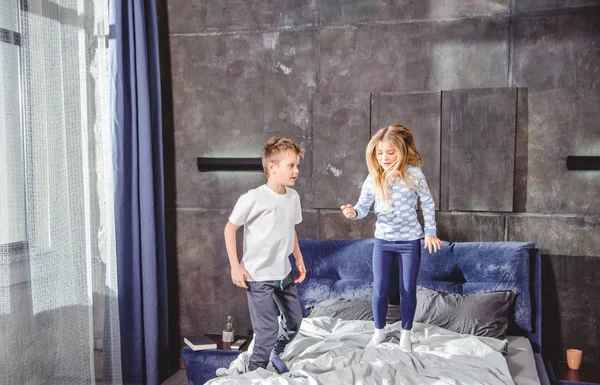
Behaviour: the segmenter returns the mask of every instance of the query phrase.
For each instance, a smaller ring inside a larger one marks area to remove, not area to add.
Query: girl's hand
[[[432,253],[433,248],[433,252],[437,252],[442,246],[442,241],[435,236],[425,236],[424,243],[430,254]]]
[[[343,212],[344,216],[349,219],[353,219],[356,218],[357,214],[353,207],[351,205],[347,204],[346,205],[342,205],[340,208]]]

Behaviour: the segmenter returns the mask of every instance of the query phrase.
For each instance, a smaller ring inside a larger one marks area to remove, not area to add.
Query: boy
[[[247,370],[266,368],[270,360],[277,372],[282,373],[290,371],[280,357],[285,347],[297,334],[302,318],[301,306],[295,284],[304,281],[306,271],[294,227],[302,221],[299,194],[288,186],[294,186],[298,173],[299,156],[303,156],[303,150],[287,138],[272,137],[265,145],[262,155],[262,164],[268,180],[265,184],[242,195],[238,200],[224,229],[225,242],[231,268],[231,277],[234,284],[247,290],[248,303],[251,320],[255,335],[254,345]],[[244,251],[241,264],[238,260],[236,245],[236,231],[244,225]],[[293,253],[299,276],[294,280],[291,273],[291,266],[288,256]],[[281,317],[278,325],[278,311]]]

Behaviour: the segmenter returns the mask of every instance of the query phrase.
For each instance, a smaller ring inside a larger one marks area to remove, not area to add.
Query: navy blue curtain
[[[165,213],[161,97],[159,65],[157,10],[155,0],[110,0],[111,18],[109,48],[110,54],[112,134],[115,202],[115,219],[119,310],[123,383],[157,385],[171,373],[168,342],[168,318],[167,279],[165,241]]]

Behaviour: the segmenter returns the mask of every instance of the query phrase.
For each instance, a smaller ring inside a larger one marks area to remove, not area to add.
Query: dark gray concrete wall
[[[232,285],[222,233],[227,217],[240,194],[265,182],[261,172],[198,173],[195,161],[197,156],[259,156],[263,143],[272,135],[288,135],[306,150],[297,187],[302,199],[304,221],[297,230],[300,236],[326,238],[372,237],[375,215],[358,222],[345,220],[337,210],[340,204],[356,202],[365,173],[364,148],[374,130],[393,122],[403,123],[415,132],[416,142],[425,159],[424,171],[436,201],[439,238],[452,241],[534,241],[544,254],[544,351],[549,358],[561,358],[566,347],[583,348],[585,361],[600,362],[598,286],[600,272],[600,171],[566,171],[567,155],[600,155],[600,1],[482,0],[406,0],[387,2],[368,0],[311,1],[287,0],[161,0],[162,60],[165,109],[165,163],[167,174],[169,258],[175,317],[181,336],[206,332],[221,332],[228,314],[233,314],[237,332],[250,332],[245,292]]]

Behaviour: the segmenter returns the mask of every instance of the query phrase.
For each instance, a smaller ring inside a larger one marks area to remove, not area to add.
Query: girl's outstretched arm
[[[435,215],[435,203],[429,189],[424,175],[421,169],[417,169],[415,175],[418,185],[418,192],[417,190],[418,197],[421,203],[421,207],[423,214],[425,224],[424,228],[425,236],[424,243],[429,252],[435,252],[441,248],[442,242],[437,237],[437,233]]]
[[[435,215],[435,204],[427,184],[425,177],[420,168],[415,168],[414,175],[418,184],[417,191],[418,198],[421,203],[421,211],[422,209],[425,224],[424,229],[425,235],[430,236],[436,236],[437,234]]]
[[[354,207],[353,207],[356,212],[356,217],[350,219],[361,219],[368,215],[370,209],[373,204],[374,200],[374,191],[373,186],[372,179],[370,175],[368,175],[364,182],[361,190],[361,194],[358,201]]]

